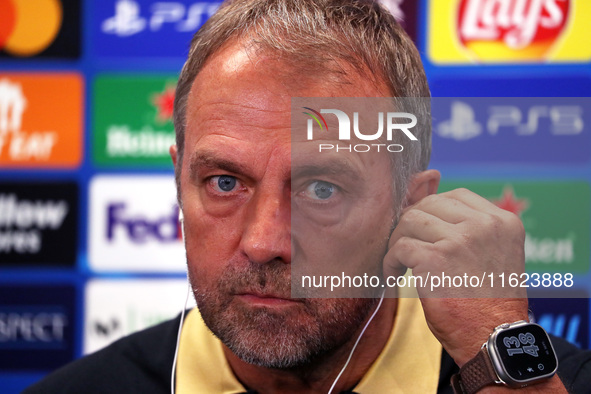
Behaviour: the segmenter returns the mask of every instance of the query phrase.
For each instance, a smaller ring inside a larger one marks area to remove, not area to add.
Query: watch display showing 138
[[[520,321],[513,323],[506,323],[496,327],[477,355],[463,366],[458,374],[452,377],[452,386],[456,394],[473,394],[488,385],[505,385],[513,387],[522,387],[542,381],[551,377],[556,373],[558,362],[550,338],[544,329],[539,325],[525,321]]]

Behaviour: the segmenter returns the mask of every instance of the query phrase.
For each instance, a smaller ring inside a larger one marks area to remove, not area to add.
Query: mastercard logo
[[[0,49],[5,51],[15,56],[20,56],[24,57],[36,55],[44,50],[52,44],[60,30],[63,19],[63,9],[60,0],[0,0]]]

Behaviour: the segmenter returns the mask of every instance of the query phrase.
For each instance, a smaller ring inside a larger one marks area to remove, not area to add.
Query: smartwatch
[[[550,378],[555,374],[558,366],[558,361],[550,339],[545,330],[540,325],[524,321],[520,321],[513,323],[506,323],[496,327],[477,355],[463,366],[458,373],[452,376],[451,383],[456,394],[474,394],[486,385],[504,385],[516,388],[530,385]]]

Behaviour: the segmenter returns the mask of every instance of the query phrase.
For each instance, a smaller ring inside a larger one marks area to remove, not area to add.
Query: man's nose
[[[290,212],[291,206],[289,194],[272,194],[268,193],[257,196],[249,208],[248,214],[241,242],[241,249],[248,257],[253,262],[262,264],[278,259],[286,263],[291,263],[291,242],[290,238],[291,221]]]

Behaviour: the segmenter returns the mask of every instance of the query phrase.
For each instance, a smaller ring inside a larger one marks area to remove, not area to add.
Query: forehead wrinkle
[[[238,118],[215,116],[210,118],[204,119],[199,123],[201,127],[205,126],[209,128],[211,123],[213,125],[211,135],[217,134],[226,135],[220,132],[216,133],[214,130],[216,129],[218,124],[225,125],[229,125],[239,127],[245,127],[263,129],[289,129],[292,127],[286,118],[285,121],[278,119],[273,120],[273,118],[267,119],[260,119],[258,122],[250,117]]]
[[[216,103],[203,103],[192,111],[191,116],[196,122],[191,122],[203,125],[209,122],[222,122],[240,126],[248,126],[272,129],[287,128],[291,127],[290,107],[286,105],[285,109],[270,109],[257,107],[240,103],[214,102]]]
[[[276,110],[264,109],[260,107],[254,106],[250,106],[243,101],[236,102],[226,101],[225,98],[220,98],[219,101],[210,100],[202,103],[198,103],[194,107],[194,112],[197,112],[201,110],[205,107],[212,106],[221,106],[236,107],[241,108],[247,110],[252,110],[260,112],[269,113],[282,113],[288,110],[289,106],[286,105],[286,109],[280,109]],[[238,112],[244,112],[242,111],[235,111]]]

